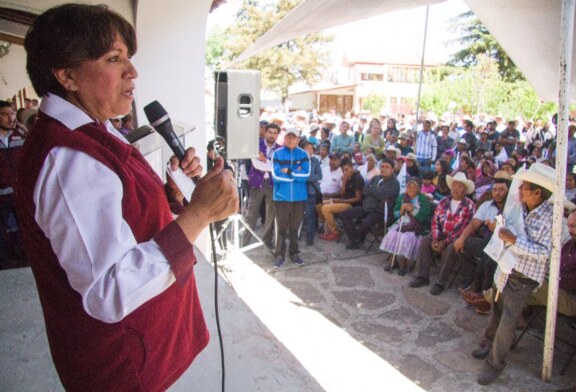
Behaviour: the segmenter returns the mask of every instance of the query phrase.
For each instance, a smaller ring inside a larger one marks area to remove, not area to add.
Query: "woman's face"
[[[482,167],[482,171],[485,176],[488,176],[490,174],[490,170],[491,168],[489,164],[485,163]]]
[[[441,173],[442,169],[441,164],[438,162],[436,162],[435,165],[435,172],[438,174],[443,174]]]
[[[463,159],[461,160],[460,161],[460,167],[465,170],[466,168],[467,170],[469,166],[467,161]]]
[[[127,114],[131,109],[133,100],[134,80],[139,75],[131,62],[127,46],[117,34],[115,40],[110,50],[98,59],[85,61],[81,65],[69,69],[67,81],[70,85],[63,85],[69,92],[67,99],[84,110],[97,119],[103,122],[111,118]]]
[[[566,179],[565,187],[570,190],[575,188],[576,186],[576,182],[573,176],[567,176]]]
[[[417,183],[413,181],[408,184],[406,188],[406,192],[410,199],[411,199],[415,198],[418,194],[420,189]]]

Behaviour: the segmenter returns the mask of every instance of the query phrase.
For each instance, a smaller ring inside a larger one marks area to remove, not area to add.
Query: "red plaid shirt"
[[[433,215],[431,228],[432,238],[435,240],[443,240],[445,239],[451,242],[455,241],[460,235],[464,229],[470,222],[475,214],[476,208],[475,204],[470,199],[466,197],[462,200],[454,213],[452,213],[450,206],[451,206],[452,196],[447,196],[440,201]]]

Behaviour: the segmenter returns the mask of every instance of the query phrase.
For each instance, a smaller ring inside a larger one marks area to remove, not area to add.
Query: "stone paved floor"
[[[301,256],[306,264],[299,268],[287,261],[283,268],[276,270],[272,268],[273,258],[264,246],[245,252],[248,257],[296,295],[310,308],[316,310],[337,325],[344,329],[358,341],[395,367],[426,390],[435,391],[463,391],[488,390],[476,384],[476,378],[483,362],[474,359],[469,355],[481,339],[489,317],[479,315],[472,309],[467,309],[456,291],[457,280],[452,288],[437,296],[429,295],[429,286],[416,289],[408,287],[410,276],[401,277],[382,270],[388,255],[374,248],[368,253],[363,250],[346,250],[343,243],[326,242],[316,238],[314,245],[309,247],[300,241]],[[565,377],[557,373],[568,357],[557,350],[554,366],[554,375],[551,384],[539,380],[542,360],[542,342],[530,335],[525,335],[519,346],[511,353],[506,370],[489,390],[500,391],[549,391],[574,386],[576,382],[576,363],[572,363]]]

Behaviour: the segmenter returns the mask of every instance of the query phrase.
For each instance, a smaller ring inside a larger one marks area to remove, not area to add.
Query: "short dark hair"
[[[382,164],[386,163],[390,165],[393,169],[395,166],[395,165],[393,161],[387,158],[385,158],[381,160],[379,166],[380,168],[382,165]]]
[[[464,120],[464,124],[472,128],[474,128],[474,125],[472,121],[470,120]]]
[[[353,163],[352,162],[349,158],[345,157],[341,159],[340,166],[341,168],[345,166],[349,166],[354,167]]]
[[[532,190],[540,190],[542,199],[544,201],[548,200],[552,195],[552,192],[546,188],[537,184],[526,181],[525,182],[529,187]]]
[[[0,100],[0,108],[8,107],[12,107],[12,104],[8,101]]]
[[[127,47],[130,56],[134,55],[137,49],[135,32],[130,23],[117,13],[102,5],[65,4],[48,10],[35,19],[26,36],[24,44],[27,54],[27,70],[34,89],[39,96],[51,93],[64,97],[67,93],[54,76],[52,70],[78,66],[88,60],[94,60],[100,57],[110,50],[117,34],[122,38]]]
[[[509,189],[511,184],[511,180],[510,180],[503,178],[495,178],[494,180],[494,184],[503,184],[507,185],[508,189]]]
[[[277,124],[273,123],[270,123],[266,125],[265,128],[266,132],[269,129],[273,129],[280,133],[280,128]]]

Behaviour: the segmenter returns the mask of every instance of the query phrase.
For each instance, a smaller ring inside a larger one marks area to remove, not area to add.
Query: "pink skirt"
[[[409,260],[415,260],[420,242],[420,237],[413,232],[398,232],[399,226],[396,224],[390,227],[381,244],[380,249],[388,253],[407,258]]]

